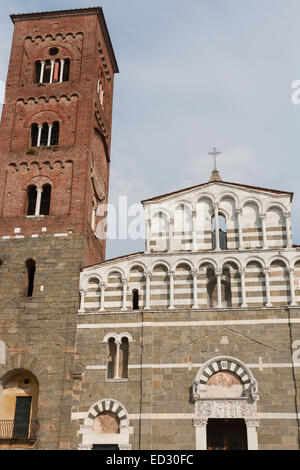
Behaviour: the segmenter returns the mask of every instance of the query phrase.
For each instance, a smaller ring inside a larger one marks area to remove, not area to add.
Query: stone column
[[[52,84],[53,82],[53,77],[55,62],[55,60],[51,60],[51,66],[50,79],[49,83]]]
[[[191,271],[193,278],[193,304],[192,308],[196,309],[199,308],[198,305],[198,291],[197,287],[198,275],[198,271],[196,270]]]
[[[197,418],[193,419],[193,424],[195,428],[196,434],[196,450],[207,450],[207,423],[208,419],[206,418],[200,419],[202,418]]]
[[[59,82],[61,83],[63,80],[64,63],[64,59],[60,59],[60,75]]]
[[[170,293],[170,304],[168,308],[170,309],[174,309],[174,273],[173,271],[169,271],[168,273],[169,277]]]
[[[41,215],[40,214],[40,210],[41,200],[43,189],[44,188],[38,188],[36,189],[37,191],[37,196],[35,210],[35,216]]]
[[[258,441],[257,428],[259,425],[259,420],[257,419],[245,419],[245,421],[247,429],[247,434],[248,450],[258,450]]]
[[[144,309],[147,310],[151,309],[150,308],[150,282],[152,275],[152,273],[150,272],[145,272],[146,284],[146,294],[145,305]]]
[[[50,146],[51,144],[51,136],[52,132],[53,124],[49,124],[48,127],[48,135],[47,142],[47,146]]]
[[[43,125],[38,125],[38,132],[37,143],[37,147],[40,147],[41,142],[42,126]]]
[[[101,312],[105,311],[104,305],[105,299],[105,294],[106,284],[104,283],[100,283],[101,292],[100,307],[99,312]]]
[[[222,269],[216,269],[215,272],[217,279],[217,308],[223,308],[222,301],[222,288],[221,281]]]
[[[246,272],[245,268],[241,268],[240,270],[241,284],[242,302],[241,307],[247,307],[246,294],[245,278],[245,274]]]
[[[214,208],[215,226],[215,250],[220,250],[219,230],[219,213],[218,211],[219,207],[219,203],[215,203],[213,204]]]
[[[290,305],[292,306],[296,306],[297,305],[295,292],[294,275],[294,270],[295,269],[291,268],[289,270],[290,287],[291,297],[291,301]]]
[[[174,220],[172,217],[169,221],[169,251],[174,251]]]
[[[271,301],[270,284],[270,270],[269,268],[265,268],[264,270],[265,278],[266,294],[267,300],[266,307],[271,307],[272,305]]]
[[[193,251],[197,251],[197,229],[196,224],[197,216],[197,212],[198,211],[194,210],[192,212],[192,247]]]
[[[260,216],[262,228],[263,242],[263,249],[267,249],[268,247],[267,235],[266,224],[266,214],[264,214],[260,215]]]
[[[241,209],[237,209],[236,212],[238,228],[239,247],[239,249],[243,249],[244,248],[243,241],[243,237],[242,220],[242,211]]]
[[[79,313],[84,313],[85,311],[84,306],[84,302],[85,296],[87,292],[87,291],[82,289],[81,291],[80,289],[80,306]]]
[[[291,214],[290,212],[286,212],[284,215],[285,215],[286,233],[287,243],[287,247],[290,248],[292,247],[292,240],[291,227],[291,223],[290,218]]]
[[[122,279],[123,287],[123,291],[122,306],[121,310],[127,310],[127,298],[128,280],[124,278]]]
[[[43,61],[41,61],[41,65],[40,76],[39,83],[43,83],[44,74],[45,62]]]

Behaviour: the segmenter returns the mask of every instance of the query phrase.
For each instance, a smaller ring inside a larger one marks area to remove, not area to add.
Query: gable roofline
[[[90,8],[73,9],[63,10],[57,10],[51,11],[30,13],[18,14],[11,14],[10,17],[13,23],[20,21],[53,18],[62,17],[79,16],[96,14],[98,18],[104,37],[105,41],[112,64],[114,73],[119,73],[119,69],[113,48],[109,33],[103,11],[102,7],[92,7]]]
[[[159,200],[166,197],[182,193],[191,190],[203,187],[204,186],[212,184],[220,184],[231,185],[243,188],[266,192],[270,192],[274,194],[285,194],[290,196],[290,201],[292,201],[294,194],[293,192],[278,190],[271,189],[267,188],[259,187],[243,184],[224,181],[208,181],[208,182],[186,188],[172,192],[164,194],[147,199],[141,201],[142,204],[150,202]]]

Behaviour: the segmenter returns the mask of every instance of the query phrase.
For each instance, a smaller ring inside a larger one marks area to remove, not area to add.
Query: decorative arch
[[[210,377],[220,371],[227,371],[232,373],[239,377],[243,385],[244,397],[251,398],[254,402],[259,398],[258,393],[258,387],[257,382],[249,368],[242,362],[234,357],[224,356],[218,356],[208,361],[203,365],[200,368],[197,373],[194,383],[193,391],[194,399],[197,400],[207,397],[207,383]]]
[[[119,450],[131,450],[132,446],[129,442],[129,436],[133,433],[133,429],[129,425],[129,416],[127,411],[123,404],[112,398],[103,398],[95,403],[91,406],[84,421],[84,425],[80,427],[79,433],[82,435],[82,443],[78,445],[79,450],[91,450],[94,445],[118,445]],[[104,414],[107,414],[115,417],[118,424],[118,431],[113,433],[101,432],[97,432],[95,424],[96,424],[96,420]]]

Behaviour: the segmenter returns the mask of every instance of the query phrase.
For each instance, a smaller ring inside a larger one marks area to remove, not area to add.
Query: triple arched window
[[[33,216],[44,215],[49,215],[50,210],[51,190],[52,189],[50,184],[45,184],[40,188],[36,187],[38,186],[32,185],[28,186],[27,191],[27,215]]]
[[[49,124],[49,123],[45,122],[41,125],[34,123],[31,126],[31,146],[34,147],[47,146],[58,145],[59,139],[59,129],[60,125],[58,121],[54,122]]]

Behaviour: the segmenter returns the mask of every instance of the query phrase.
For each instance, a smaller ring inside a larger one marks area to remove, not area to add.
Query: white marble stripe
[[[134,414],[129,414],[128,416],[129,420],[137,420],[141,419],[150,420],[171,420],[169,419],[178,420],[191,420],[195,418],[195,413],[136,413]],[[264,413],[262,412],[257,414],[259,419],[285,419],[294,420],[300,417],[300,413]],[[88,416],[88,412],[73,412],[70,419],[75,420],[84,419]]]
[[[115,328],[120,328],[129,327],[135,328],[148,327],[168,327],[175,326],[173,327],[192,326],[208,326],[231,325],[247,325],[270,324],[288,324],[289,320],[285,318],[283,319],[263,319],[241,320],[225,320],[195,321],[153,322],[120,323],[104,323],[78,324],[77,327],[79,329],[92,329]],[[300,323],[300,318],[291,318],[290,321],[292,323]]]
[[[200,363],[193,363],[189,362],[188,363],[184,363],[154,364],[132,364],[127,367],[130,369],[139,369],[141,368],[146,369],[150,368],[151,369],[158,369],[181,368],[196,368],[198,369],[204,365]],[[252,369],[257,368],[261,369],[282,368],[293,368],[293,363],[261,363],[259,364],[247,364],[247,368],[248,367]],[[85,366],[87,370],[106,370],[107,366],[103,365],[93,365],[89,366]],[[232,371],[235,369],[236,365],[234,362],[229,369]],[[207,374],[212,375],[212,370],[206,370]],[[294,363],[295,367],[300,367],[300,363]]]

